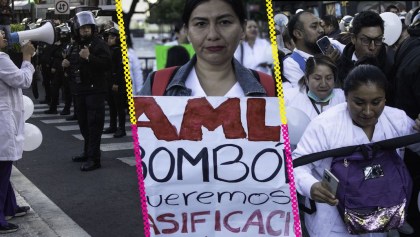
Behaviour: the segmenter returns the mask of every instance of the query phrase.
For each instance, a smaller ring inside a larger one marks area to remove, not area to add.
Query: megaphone
[[[53,26],[52,23],[47,21],[47,22],[40,27],[32,30],[21,31],[12,33],[9,42],[10,44],[15,43],[21,43],[29,40],[32,41],[40,41],[44,42],[48,44],[53,44],[55,41],[55,31]]]

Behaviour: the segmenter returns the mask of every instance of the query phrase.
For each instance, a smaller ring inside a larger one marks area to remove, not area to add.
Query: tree
[[[181,20],[185,0],[162,0],[159,4],[158,6],[151,8],[150,12],[150,16],[147,20],[148,23],[165,24],[169,24]]]

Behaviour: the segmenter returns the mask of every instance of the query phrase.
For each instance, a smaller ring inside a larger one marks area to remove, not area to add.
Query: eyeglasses
[[[362,44],[362,45],[367,46],[369,46],[373,40],[374,44],[374,45],[379,46],[381,46],[383,43],[384,39],[383,37],[377,38],[376,38],[363,37],[359,38]]]

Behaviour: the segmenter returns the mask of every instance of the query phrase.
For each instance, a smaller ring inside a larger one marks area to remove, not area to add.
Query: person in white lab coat
[[[293,153],[293,158],[295,159],[308,154],[348,146],[370,143],[414,133],[420,131],[420,116],[414,121],[406,115],[405,111],[385,106],[386,77],[377,66],[367,65],[360,65],[350,72],[345,81],[344,90],[347,102],[337,105],[313,119],[306,129],[301,139]],[[332,158],[326,158],[294,169],[294,174],[297,191],[301,194],[315,201],[317,211],[310,215],[305,213],[305,223],[310,237],[355,237],[348,233],[336,207],[338,201],[320,181],[325,168],[330,169]],[[387,232],[359,235],[360,236],[386,236]]]
[[[284,92],[285,103],[287,107],[293,107],[302,110],[311,120],[320,114],[335,105],[345,102],[345,99],[343,90],[335,87],[335,83],[337,79],[337,69],[333,61],[328,56],[322,55],[318,55],[309,58],[306,62],[306,66],[305,75],[299,80],[299,87],[285,89]]]
[[[1,51],[7,46],[7,42],[4,32],[0,30],[0,121],[2,127],[0,130],[0,234],[13,232],[18,230],[18,226],[7,221],[16,216],[24,216],[30,208],[27,206],[17,206],[16,199],[10,180],[13,162],[22,158],[24,141],[24,110],[22,88],[29,88],[32,82],[33,74],[35,70],[31,62],[31,58],[35,50],[34,46],[30,43],[25,44],[21,49],[23,56],[23,61],[20,69],[16,66],[7,54]]]
[[[253,20],[247,20],[246,23],[245,34],[245,38],[239,45],[235,52],[234,56],[244,67],[252,69],[263,72],[267,74],[271,75],[271,66],[273,63],[272,51],[270,43],[266,40],[259,37],[258,24]]]

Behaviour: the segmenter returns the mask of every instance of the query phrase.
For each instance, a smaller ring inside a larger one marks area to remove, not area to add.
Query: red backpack
[[[171,67],[156,71],[152,76],[153,80],[152,89],[152,95],[156,96],[160,96],[164,95],[165,89],[166,91],[167,86],[179,68],[179,66]],[[250,69],[254,75],[265,89],[269,97],[276,97],[276,87],[273,79],[270,75],[257,71]]]

